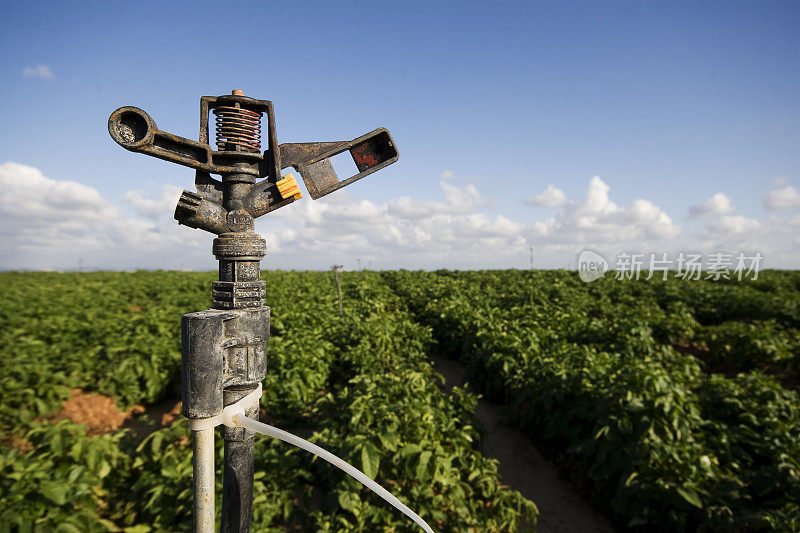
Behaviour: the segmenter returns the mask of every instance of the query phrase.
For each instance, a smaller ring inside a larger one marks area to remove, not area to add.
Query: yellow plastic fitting
[[[286,174],[283,178],[276,182],[277,187],[282,198],[285,199],[291,197],[295,200],[301,199],[302,195],[298,185],[293,175],[291,174]]]

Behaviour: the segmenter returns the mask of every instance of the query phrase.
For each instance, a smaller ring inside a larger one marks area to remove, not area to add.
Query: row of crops
[[[580,282],[576,274],[562,271],[410,272],[352,272],[343,275],[344,317],[339,317],[337,295],[330,273],[264,272],[272,318],[263,404],[268,422],[303,436],[346,459],[383,484],[439,531],[517,531],[536,520],[536,506],[499,483],[495,463],[479,454],[480,434],[474,418],[477,392],[508,407],[510,421],[530,436],[620,529],[682,531],[800,531],[800,273],[766,272],[757,281],[717,282],[670,280]],[[136,403],[152,404],[175,393],[179,377],[179,316],[207,307],[212,273],[141,272],[76,274],[4,273],[0,302],[0,359],[5,369],[0,376],[0,530],[85,531],[187,531],[191,522],[191,448],[185,421],[157,430],[140,443],[124,430],[89,438],[80,424],[48,421],[76,387],[109,395],[124,409]],[[299,450],[265,437],[257,439],[254,531],[408,531],[407,520],[347,476]],[[442,394],[429,357],[436,352],[457,358],[469,369],[472,391],[459,388]]]
[[[5,369],[0,379],[0,531],[188,531],[191,523],[191,446],[185,421],[154,432],[139,444],[125,431],[89,438],[82,426],[66,421],[48,422],[48,415],[59,408],[74,386],[111,395],[122,409],[139,402],[149,404],[173,393],[179,376],[179,315],[206,307],[212,274],[143,273],[1,274],[5,289],[0,299],[0,355]],[[269,367],[262,404],[269,422],[305,437],[344,458],[391,490],[439,531],[518,531],[522,520],[536,522],[536,505],[499,483],[495,462],[478,453],[480,437],[474,418],[476,396],[460,388],[444,395],[428,358],[433,338],[430,329],[416,323],[402,300],[375,274],[351,276],[344,285],[346,315],[341,319],[330,276],[322,273],[265,273],[272,313]],[[269,438],[257,439],[253,531],[407,531],[409,521],[346,475],[306,453]],[[217,479],[221,480],[222,440],[218,439]]]
[[[421,323],[431,326],[442,352],[457,358],[470,370],[471,383],[492,400],[510,405],[511,419],[539,445],[552,451],[564,468],[574,471],[594,502],[621,527],[677,531],[800,531],[800,401],[796,389],[800,360],[800,274],[770,271],[759,280],[746,283],[668,281],[626,282],[603,280],[584,285],[572,272],[385,273],[384,279],[404,298]]]

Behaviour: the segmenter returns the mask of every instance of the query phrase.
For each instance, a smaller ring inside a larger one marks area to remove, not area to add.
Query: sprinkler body
[[[159,130],[148,114],[136,107],[121,107],[111,114],[108,124],[109,134],[122,147],[195,169],[195,191],[182,191],[173,217],[181,224],[216,234],[211,250],[219,263],[219,279],[212,283],[212,308],[184,315],[181,323],[183,415],[192,420],[212,418],[254,390],[266,375],[270,309],[265,305],[266,283],[260,279],[260,261],[266,253],[266,241],[254,231],[254,219],[300,199],[300,191],[292,175],[281,176],[281,169],[292,166],[300,173],[313,199],[317,199],[397,161],[398,153],[388,130],[380,128],[351,141],[277,144],[273,107],[270,101],[247,98],[241,90],[229,95],[201,98],[199,142]],[[240,427],[222,427],[225,441],[221,532],[249,532],[252,510],[253,470],[253,432]],[[214,467],[213,428],[194,431],[194,531],[214,531]],[[328,158],[349,150],[359,173],[340,181]],[[209,145],[209,112],[216,116],[216,151]],[[261,117],[267,115],[266,150],[261,152]],[[258,420],[258,404],[244,414]]]

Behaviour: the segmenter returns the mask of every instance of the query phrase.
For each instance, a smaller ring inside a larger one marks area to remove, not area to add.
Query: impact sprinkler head
[[[121,147],[195,169],[195,191],[182,191],[174,217],[181,224],[216,234],[211,251],[219,262],[219,280],[212,282],[212,309],[183,315],[181,355],[182,413],[193,422],[194,458],[193,473],[194,531],[214,531],[214,425],[207,425],[228,407],[255,395],[256,403],[241,411],[241,417],[258,418],[257,400],[266,371],[270,310],[265,304],[266,284],[260,277],[260,261],[266,253],[266,243],[254,230],[254,219],[303,197],[292,174],[281,176],[281,170],[291,166],[299,172],[313,200],[320,198],[398,160],[398,152],[389,132],[382,127],[350,141],[278,144],[272,101],[250,98],[238,89],[227,95],[200,98],[200,129],[198,142],[159,130],[154,120],[138,107],[121,107],[112,113],[107,124],[111,136]],[[253,432],[242,427],[225,426],[223,433],[225,440],[225,472],[223,480],[222,531],[248,531],[251,512],[253,484]],[[349,150],[359,173],[341,181],[332,166],[330,157]],[[210,145],[209,112],[215,116],[215,149]],[[264,115],[267,121],[266,128],[261,128]]]
[[[243,90],[236,89],[229,95],[201,97],[199,141],[195,141],[160,130],[153,119],[143,110],[131,106],[121,107],[111,114],[108,124],[110,136],[125,149],[142,153],[195,169],[196,192],[184,191],[174,215],[179,223],[218,234],[244,231],[254,219],[301,198],[292,175],[281,176],[281,169],[292,167],[299,172],[312,198],[318,199],[398,161],[398,151],[388,130],[381,127],[350,141],[277,144],[273,105],[271,101],[246,97]],[[356,175],[342,179],[338,177],[329,158],[349,150],[358,171]],[[210,145],[209,112],[215,116],[215,149]],[[262,136],[262,118],[265,114],[268,122]],[[237,216],[229,217],[232,211],[237,211]],[[212,178],[212,174],[220,175],[221,179]],[[262,153],[262,140],[266,145]]]

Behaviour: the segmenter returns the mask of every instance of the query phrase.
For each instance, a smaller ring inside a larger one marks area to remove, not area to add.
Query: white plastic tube
[[[223,423],[228,426],[240,426],[278,439],[305,450],[321,458],[342,470],[370,489],[401,512],[410,518],[416,523],[427,533],[434,533],[425,521],[386,490],[359,470],[322,448],[301,438],[282,430],[246,417],[242,408],[235,409],[226,408],[223,414]]]

